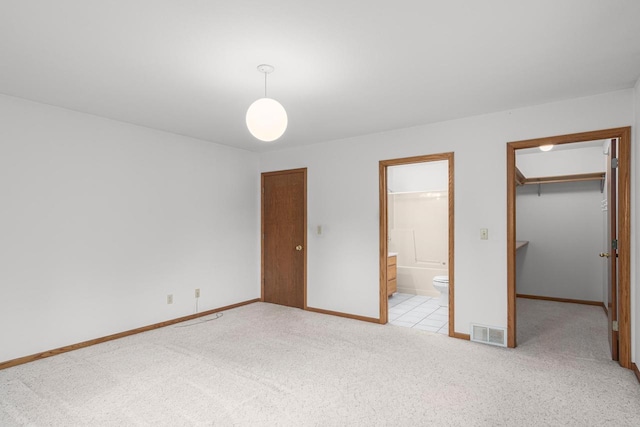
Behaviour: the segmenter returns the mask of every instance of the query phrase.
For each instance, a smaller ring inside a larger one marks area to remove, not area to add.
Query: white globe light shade
[[[281,137],[287,128],[288,120],[286,112],[283,106],[275,100],[270,98],[260,98],[251,104],[246,113],[246,124],[251,134],[256,138],[262,141],[267,142],[273,141]]]

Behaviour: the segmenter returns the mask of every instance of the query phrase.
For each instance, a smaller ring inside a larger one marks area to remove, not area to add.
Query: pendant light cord
[[[267,98],[267,72],[265,72],[264,74],[265,86],[265,90],[264,88],[265,96],[263,97]]]

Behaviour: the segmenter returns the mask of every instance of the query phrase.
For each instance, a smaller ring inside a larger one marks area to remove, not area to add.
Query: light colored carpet
[[[568,352],[553,333],[540,335],[546,320],[522,336],[520,348],[514,350],[487,346],[415,329],[378,325],[262,303],[257,303],[225,312],[219,319],[200,323],[191,320],[189,327],[167,327],[0,371],[0,426],[39,425],[65,426],[112,425],[135,426],[229,425],[328,426],[400,426],[449,425],[472,426],[525,425],[640,426],[640,387],[633,373],[602,357],[602,344],[582,345],[577,338]],[[526,319],[540,301],[528,301],[517,306]],[[560,322],[556,309],[544,312],[553,328]],[[582,332],[580,326],[570,334]]]
[[[612,358],[608,342],[607,325],[607,317],[602,307],[578,304],[556,302],[517,298],[517,337],[518,351],[549,357],[582,358],[588,360],[597,360],[608,361]]]

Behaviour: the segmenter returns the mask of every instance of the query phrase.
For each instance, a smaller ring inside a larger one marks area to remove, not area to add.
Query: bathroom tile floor
[[[448,334],[448,307],[442,307],[438,304],[439,298],[434,298],[426,296],[398,293],[394,293],[388,300],[389,312],[388,310],[389,323],[396,326],[408,327],[413,328],[446,334]]]

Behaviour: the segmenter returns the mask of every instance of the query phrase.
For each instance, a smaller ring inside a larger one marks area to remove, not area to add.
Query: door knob
[[[301,251],[303,249],[302,245],[297,245],[295,249],[298,251]]]
[[[604,257],[609,258],[610,256],[610,254],[608,253],[603,253],[605,252],[599,254],[600,257]]]

